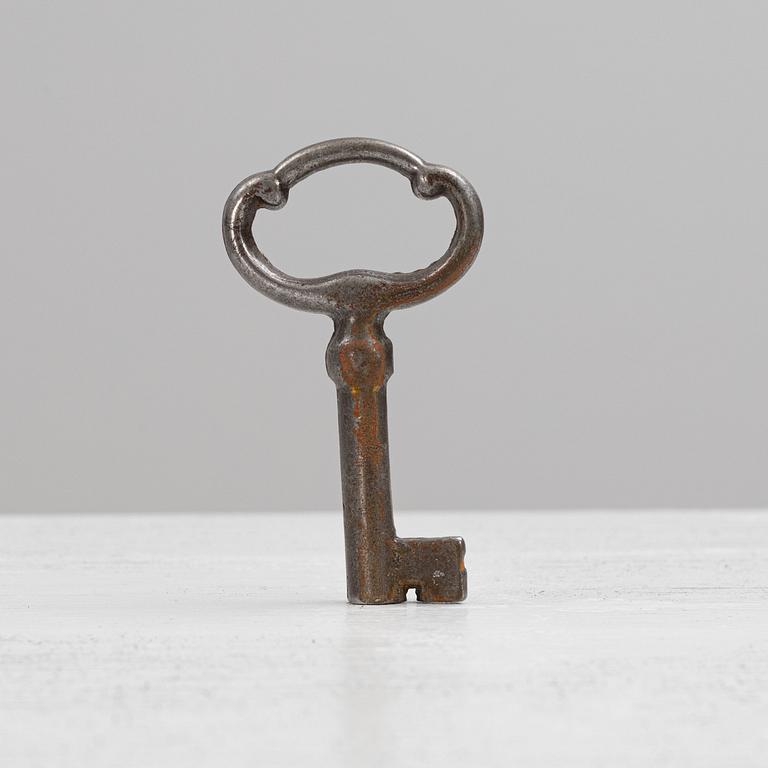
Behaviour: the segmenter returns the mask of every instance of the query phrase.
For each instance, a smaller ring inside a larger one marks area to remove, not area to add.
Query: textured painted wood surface
[[[0,765],[11,767],[50,766],[353,766],[765,766],[768,762],[768,513],[755,512],[641,512],[495,513],[399,513],[401,535],[464,535],[468,541],[469,601],[459,605],[350,606],[345,603],[341,515],[324,513],[231,515],[0,517]]]

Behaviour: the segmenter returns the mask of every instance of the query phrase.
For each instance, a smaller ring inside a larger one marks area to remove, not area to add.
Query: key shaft
[[[403,602],[409,588],[415,588],[418,600],[454,602],[465,599],[467,587],[463,540],[457,537],[433,539],[404,539],[397,537],[392,512],[387,415],[386,384],[393,371],[392,344],[383,329],[383,316],[375,315],[366,317],[345,316],[336,321],[334,334],[328,346],[326,357],[327,370],[337,388],[348,598],[351,603],[378,604]]]

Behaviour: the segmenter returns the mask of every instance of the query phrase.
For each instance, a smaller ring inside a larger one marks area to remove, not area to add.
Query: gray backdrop
[[[758,2],[528,3],[405,2],[33,3],[3,3],[2,36],[2,416],[0,508],[7,511],[338,509],[340,499],[334,389],[323,368],[331,321],[271,303],[248,287],[229,264],[220,239],[220,212],[227,194],[240,179],[315,141],[351,134],[383,138],[464,173],[480,192],[486,212],[486,238],[476,265],[457,286],[431,303],[390,316],[386,328],[394,344],[396,372],[390,383],[390,425],[395,507],[440,508],[760,506],[768,504],[768,233],[765,220],[768,191],[768,4]],[[441,255],[454,229],[449,204],[414,199],[404,178],[380,168],[354,166],[317,175],[295,189],[285,210],[256,217],[257,239],[277,265],[304,277],[355,266],[410,270]]]

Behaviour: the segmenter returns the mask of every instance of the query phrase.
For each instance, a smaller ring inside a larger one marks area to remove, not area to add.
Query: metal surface
[[[418,600],[426,602],[456,602],[466,598],[467,580],[464,564],[465,543],[460,537],[428,538],[401,538],[396,535],[392,512],[387,429],[386,383],[393,371],[392,346],[382,327],[390,310],[408,307],[430,299],[454,284],[472,264],[480,247],[483,231],[482,207],[474,188],[461,176],[448,168],[429,164],[400,147],[373,139],[349,138],[317,143],[290,156],[274,169],[248,177],[231,192],[223,212],[223,234],[229,258],[247,282],[266,296],[295,308],[325,314],[333,318],[335,330],[326,352],[326,368],[337,388],[346,556],[348,601],[359,604],[380,604],[404,602],[408,589],[415,588]],[[338,164],[365,162],[386,166],[409,178],[414,195],[424,200],[444,196],[452,203],[458,225],[445,255],[425,268],[408,273],[385,273],[368,270],[352,270],[312,279],[295,278],[275,268],[256,245],[252,232],[253,217],[260,208],[279,209],[287,202],[289,188],[311,174]]]

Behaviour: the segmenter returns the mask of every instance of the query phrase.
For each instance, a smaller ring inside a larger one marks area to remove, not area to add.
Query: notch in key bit
[[[405,601],[408,589],[414,588],[420,602],[456,602],[467,598],[467,578],[464,563],[465,544],[461,538],[401,538],[396,535],[392,512],[387,427],[386,384],[393,370],[391,343],[382,327],[389,312],[426,301],[454,284],[470,267],[479,251],[483,232],[482,208],[474,188],[461,176],[448,168],[429,164],[400,147],[373,139],[349,138],[317,143],[290,156],[273,170],[248,177],[233,190],[225,205],[222,231],[229,258],[247,282],[268,297],[298,309],[326,314],[333,319],[335,329],[326,353],[326,367],[337,388],[348,600],[357,604],[385,604]],[[319,278],[303,279],[292,277],[275,268],[256,246],[251,229],[256,212],[262,208],[277,209],[286,204],[290,187],[313,173],[339,164],[369,162],[388,167],[409,178],[415,196],[426,200],[444,196],[451,202],[458,224],[446,254],[426,268],[408,273],[386,273],[369,270],[351,270]]]

